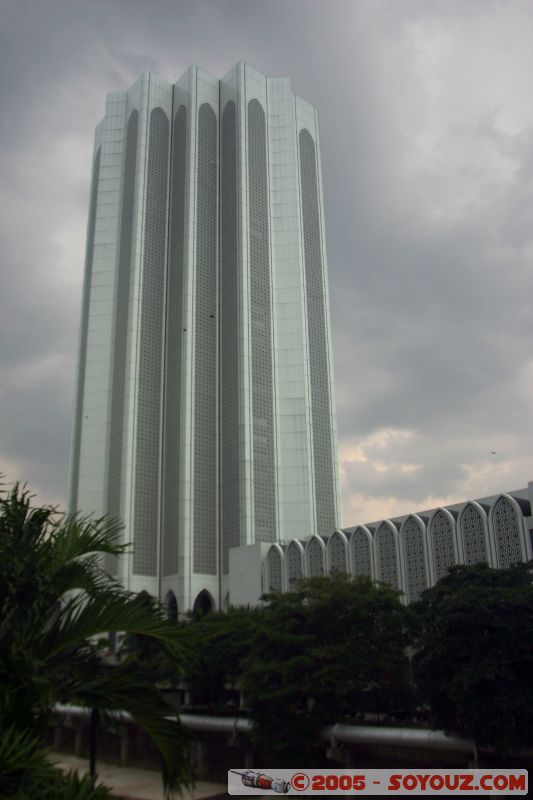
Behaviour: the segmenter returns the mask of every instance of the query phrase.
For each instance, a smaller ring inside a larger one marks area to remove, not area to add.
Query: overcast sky
[[[80,0],[0,0],[0,203],[0,471],[10,480],[25,479],[41,501],[64,505],[94,125],[103,117],[106,92],[127,88],[145,68],[173,81],[193,63],[220,77],[243,59],[270,75],[290,75],[294,92],[317,106],[320,115],[344,521],[348,525],[523,486],[533,479],[533,276],[533,0]]]

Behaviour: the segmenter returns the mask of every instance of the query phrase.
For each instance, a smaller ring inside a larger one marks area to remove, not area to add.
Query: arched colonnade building
[[[402,591],[406,603],[414,602],[424,589],[434,585],[454,564],[474,564],[482,562],[499,569],[533,558],[532,542],[533,530],[532,505],[533,483],[526,489],[396,517],[334,531],[330,536],[312,535],[306,539],[271,545],[262,555],[262,588],[264,592],[290,591],[301,578],[331,574],[336,571],[354,576],[367,576],[374,580],[388,584]]]

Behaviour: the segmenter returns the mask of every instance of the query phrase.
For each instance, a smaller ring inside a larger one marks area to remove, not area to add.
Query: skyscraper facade
[[[335,418],[317,110],[293,94],[288,78],[268,78],[246,64],[237,64],[222,81],[193,66],[174,85],[146,72],[129,90],[108,95],[105,117],[96,129],[83,295],[77,387],[72,438],[68,508],[122,519],[129,553],[106,566],[131,590],[145,590],[163,599],[172,596],[182,611],[201,601],[219,607],[228,601],[230,548],[258,542],[276,542],[333,532],[340,524]]]

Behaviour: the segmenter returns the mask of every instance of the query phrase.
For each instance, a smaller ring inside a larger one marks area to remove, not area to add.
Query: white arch
[[[470,506],[477,511],[482,522],[483,532],[483,536],[488,566],[495,566],[496,562],[493,550],[493,544],[490,539],[487,514],[481,505],[476,500],[470,500],[465,503],[460,510],[457,521],[457,533],[461,548],[461,557],[462,563],[466,563],[466,556],[464,543],[463,520],[465,513]]]
[[[299,540],[293,539],[289,544],[285,552],[284,560],[285,562],[285,567],[284,571],[286,580],[286,591],[294,591],[295,587],[291,583],[292,578],[291,574],[291,560],[293,552],[297,552],[299,559],[299,567],[300,577],[305,577],[304,560],[305,553],[302,544]],[[295,580],[299,580],[301,578],[293,578]]]
[[[326,548],[323,539],[317,534],[313,534],[306,543],[305,548],[305,573],[306,577],[311,577],[310,558],[310,550],[318,545],[321,553],[322,569],[321,575],[325,575],[326,569]]]
[[[349,547],[350,559],[350,571],[353,577],[363,574],[357,571],[358,563],[355,553],[357,540],[360,534],[367,540],[368,547],[370,574],[367,576],[374,580],[376,579],[376,568],[374,554],[374,543],[372,535],[368,528],[364,525],[360,525],[355,528],[350,537]]]
[[[349,575],[350,571],[349,553],[348,549],[349,545],[348,540],[343,531],[337,529],[328,540],[326,548],[326,571],[329,575],[332,570],[332,560],[331,551],[334,544],[335,540],[340,540],[344,547],[344,555],[345,567],[342,571]]]
[[[459,549],[455,518],[446,507],[439,507],[432,512],[427,529],[427,542],[430,565],[430,577],[431,585],[433,585],[445,574],[440,567],[437,566],[437,560],[443,560],[443,554],[439,551],[435,551],[433,536],[435,520],[440,511],[442,512],[450,524],[452,536],[453,558],[453,564],[458,564],[462,563],[462,550]],[[439,574],[439,569],[442,574]]]
[[[374,537],[374,549],[376,572],[376,577],[378,581],[389,584],[394,588],[404,591],[404,582],[402,576],[400,557],[399,551],[398,532],[395,526],[389,519],[380,522],[376,530]],[[388,548],[380,552],[381,542],[385,535],[385,531],[392,533],[393,548],[391,552]],[[394,579],[394,572],[397,577]]]
[[[527,533],[522,509],[514,497],[506,493],[502,493],[496,498],[489,511],[488,519],[489,525],[489,532],[494,550],[495,565],[499,567],[502,561],[502,555],[496,535],[497,531],[494,523],[494,519],[496,508],[501,500],[505,500],[510,503],[515,513],[518,527],[519,548],[522,561],[528,561],[528,552]]]
[[[284,591],[285,584],[284,575],[284,551],[278,543],[273,543],[267,552],[265,559],[265,575],[264,573],[265,581],[265,592],[269,593],[273,591]],[[271,589],[270,558],[273,552],[277,554],[279,558],[280,572],[280,589]]]
[[[429,557],[428,555],[426,526],[420,516],[415,513],[411,513],[404,521],[401,526],[399,535],[401,544],[400,551],[400,558],[402,565],[402,571],[405,585],[404,589],[407,602],[413,602],[418,599],[420,592],[429,587],[430,583]],[[408,526],[411,520],[413,519],[420,533],[421,548],[421,563],[418,564],[418,571],[414,562],[414,558],[418,554],[414,551],[408,552],[408,547],[405,540],[406,532]]]

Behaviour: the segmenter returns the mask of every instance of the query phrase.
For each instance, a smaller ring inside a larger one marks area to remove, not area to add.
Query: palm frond
[[[46,757],[46,751],[43,750],[41,740],[28,730],[18,730],[14,724],[3,728],[0,737],[0,796],[18,796],[25,788],[51,778],[53,770]]]
[[[59,654],[65,649],[96,636],[110,632],[127,632],[155,639],[176,663],[184,663],[188,655],[181,632],[174,622],[166,619],[160,609],[147,607],[142,597],[118,591],[100,592],[97,596],[78,595],[68,599],[62,609],[61,617],[53,625],[46,628],[41,642],[42,650],[51,658]]]
[[[49,786],[48,791],[41,789],[39,796],[39,800],[112,800],[112,796],[108,787],[103,784],[96,784],[94,777],[87,774],[81,777],[73,770],[66,773],[57,772],[54,782]]]
[[[119,521],[111,520],[105,517],[95,518],[75,514],[65,517],[55,534],[53,544],[54,558],[58,568],[62,565],[74,560],[93,554],[104,554],[120,555],[127,548],[127,544],[122,544],[119,539],[123,526]]]
[[[142,675],[132,672],[125,672],[118,668],[108,672],[104,679],[80,689],[73,697],[73,701],[89,706],[97,707],[102,711],[126,711],[148,734],[158,750],[162,760],[164,784],[169,793],[180,786],[192,786],[192,771],[189,747],[189,740],[180,723],[173,708],[165,701],[154,687],[148,684]]]
[[[0,494],[0,684],[0,709],[7,731],[9,723],[21,727],[23,719],[37,736],[45,726],[55,702],[77,702],[103,711],[125,709],[152,738],[161,755],[167,791],[190,780],[189,762],[182,729],[157,689],[158,667],[128,659],[111,667],[102,658],[96,638],[116,631],[155,641],[172,662],[171,669],[182,669],[191,654],[184,644],[183,629],[167,619],[161,606],[144,596],[128,593],[102,569],[101,554],[120,555],[128,546],[120,543],[121,525],[111,520],[61,515],[52,507],[31,508],[31,495],[17,484],[9,493]],[[63,778],[55,771],[49,781],[31,785],[31,769],[52,769],[44,763],[38,740],[27,734],[10,735],[13,754],[3,738],[0,742],[0,798],[5,784],[15,786],[16,797],[26,800],[37,796],[43,800],[98,800],[107,796],[104,789],[91,783]]]
[[[103,592],[109,592],[114,589],[122,591],[120,584],[103,570],[99,562],[98,556],[88,556],[88,557],[66,563],[56,572],[54,579],[54,584],[59,594],[64,594],[71,591],[83,591],[89,595],[93,595]]]
[[[32,495],[23,486],[22,490],[17,482],[8,494],[0,497],[0,531],[10,538],[16,537],[21,547],[28,546],[35,546],[45,539],[49,531],[49,527],[56,513],[56,509],[50,506],[31,508]]]

